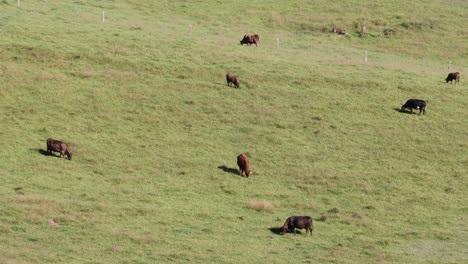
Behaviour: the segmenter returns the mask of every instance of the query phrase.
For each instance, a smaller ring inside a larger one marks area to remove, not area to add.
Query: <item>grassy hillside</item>
[[[216,263],[462,263],[468,261],[468,177],[468,132],[467,37],[468,7],[467,1],[347,1],[343,4],[315,1],[107,1],[21,1],[20,9],[13,0],[0,0],[0,175],[0,263],[154,263],[177,262]],[[314,236],[278,234],[277,230],[289,215],[311,215],[315,220]],[[45,141],[49,136],[69,143],[74,153],[72,161],[45,155]],[[426,115],[411,115],[398,110],[409,97],[428,100]],[[249,179],[237,175],[236,155],[246,152],[254,172]],[[260,48],[240,46],[239,41],[245,33],[259,33]],[[227,71],[239,74],[241,89],[227,88],[224,77]],[[444,83],[449,68],[462,73],[459,86]],[[330,32],[334,25],[349,30],[349,36],[337,36]],[[368,34],[359,35],[364,20]],[[364,62],[364,52],[368,50],[368,63]],[[102,11],[107,19],[102,24]],[[52,219],[59,227],[49,224]]]

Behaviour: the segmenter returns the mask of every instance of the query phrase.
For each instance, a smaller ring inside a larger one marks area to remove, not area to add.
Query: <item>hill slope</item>
[[[0,263],[153,263],[157,262],[266,263],[307,262],[460,263],[468,259],[467,201],[468,136],[467,85],[466,27],[454,27],[468,23],[468,4],[463,1],[373,1],[348,1],[345,5],[316,1],[247,1],[239,3],[208,1],[24,1],[18,9],[14,0],[0,2],[0,136],[0,180]],[[311,215],[316,219],[314,237],[278,235],[278,229],[289,215]],[[48,136],[69,142],[74,152],[72,161],[45,155],[45,142]],[[419,116],[399,112],[399,107],[409,98],[428,99],[427,114]],[[249,179],[236,175],[236,155],[247,153],[254,173]],[[245,33],[260,33],[260,48],[240,46],[238,42]],[[461,85],[450,85],[443,81],[448,68],[462,73]],[[227,88],[224,77],[227,71],[239,74],[241,89]],[[336,25],[351,32],[346,38],[328,32]],[[359,35],[364,20],[368,34]],[[59,228],[48,224],[49,219],[59,223]],[[364,52],[368,50],[368,63],[364,62]]]

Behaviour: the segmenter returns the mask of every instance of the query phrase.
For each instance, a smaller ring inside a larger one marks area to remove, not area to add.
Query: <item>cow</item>
[[[227,85],[230,86],[233,84],[236,88],[239,88],[239,84],[237,79],[237,75],[231,74],[232,73],[227,73],[226,76]]]
[[[250,177],[248,176],[253,172],[251,172],[249,164],[249,160],[247,156],[244,154],[240,154],[237,158],[237,163],[239,167],[240,175],[244,175],[242,174],[245,173],[246,177]]]
[[[446,83],[451,82],[455,80],[455,84],[459,83],[460,79],[460,73],[458,72],[451,72],[453,73],[449,73],[446,79]]]
[[[306,228],[306,236],[308,231],[309,231],[311,236],[312,236],[313,226],[313,219],[309,216],[291,216],[286,219],[286,220],[282,228],[282,232],[283,236],[289,229],[292,233],[296,234],[295,232],[295,228],[302,229]]]
[[[426,101],[418,99],[410,99],[401,107],[400,112],[401,112],[406,108],[411,110],[411,113],[413,113],[413,109],[419,109],[419,113],[420,115],[422,111],[425,115]]]
[[[251,34],[253,35],[244,35],[243,39],[240,41],[240,45],[246,44],[250,46],[251,44],[255,44],[258,48],[259,42],[259,35],[255,34]]]
[[[65,157],[65,155],[67,156],[70,161],[72,158],[72,153],[70,149],[67,144],[61,141],[52,139],[53,138],[48,138],[46,144],[47,142],[47,152],[52,155],[52,151],[61,153],[60,154],[60,157]]]
[[[339,28],[334,27],[332,30],[332,32],[333,32],[339,35],[345,35],[349,34],[344,30]]]

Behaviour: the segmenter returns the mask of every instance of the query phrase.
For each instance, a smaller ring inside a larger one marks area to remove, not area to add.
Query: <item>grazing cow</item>
[[[241,176],[244,172],[246,176],[246,177],[250,177],[248,176],[252,173],[250,170],[249,164],[249,160],[247,156],[244,154],[240,154],[237,158],[237,163],[239,167],[240,174]]]
[[[251,44],[255,44],[257,47],[259,44],[259,35],[255,34],[251,34],[253,35],[244,35],[243,39],[240,42],[241,45],[246,44],[250,46]]]
[[[70,161],[72,158],[72,153],[70,149],[67,144],[61,141],[48,138],[47,141],[47,152],[52,155],[52,151],[57,152],[59,152],[61,157],[65,157],[65,155],[67,156]]]
[[[313,225],[313,219],[309,216],[291,216],[286,219],[286,220],[282,228],[282,234],[285,234],[290,229],[292,233],[296,234],[295,232],[295,228],[302,229],[306,228],[306,236],[308,231],[309,231],[312,237]]]
[[[402,111],[406,108],[411,110],[411,113],[413,113],[413,109],[419,109],[419,113],[420,115],[422,111],[425,115],[426,101],[417,99],[410,99],[402,106],[400,111]]]
[[[339,28],[334,27],[332,30],[332,32],[333,32],[339,35],[345,35],[349,34],[344,30]]]
[[[236,88],[239,88],[239,84],[237,78],[237,76],[233,74],[229,73],[227,73],[226,76],[227,85],[230,86],[233,84]]]
[[[453,80],[455,80],[455,84],[459,83],[460,79],[460,73],[458,72],[451,72],[453,73],[449,73],[446,79],[446,83],[451,82],[451,84]]]

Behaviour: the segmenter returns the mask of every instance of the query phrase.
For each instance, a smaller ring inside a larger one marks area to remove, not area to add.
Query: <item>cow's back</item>
[[[244,154],[240,154],[237,158],[237,163],[241,171],[242,172],[240,173],[245,172],[246,176],[249,177],[250,173],[251,173],[249,164],[249,160],[247,156]]]
[[[231,82],[233,82],[234,78],[235,80],[235,75],[232,74],[228,72],[226,75],[226,79],[228,83]]]
[[[247,166],[248,160],[245,154],[240,154],[237,158],[237,163],[239,167],[245,170],[246,166]]]
[[[53,138],[48,138],[47,141],[47,149],[48,151],[52,151],[59,152],[61,149],[61,143],[64,143],[62,142],[57,140],[51,139]]]
[[[231,83],[235,85],[235,87],[239,88],[239,83],[237,79],[237,76],[233,74],[229,73],[227,73],[226,76],[227,85],[230,86]]]
[[[312,218],[309,216],[294,216],[292,217],[293,221],[292,221],[294,226],[298,228],[304,228],[310,225],[312,221]]]
[[[260,40],[259,35],[258,34],[254,34],[253,36],[252,34],[252,39],[255,43],[256,44],[258,45]]]

